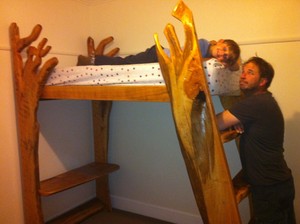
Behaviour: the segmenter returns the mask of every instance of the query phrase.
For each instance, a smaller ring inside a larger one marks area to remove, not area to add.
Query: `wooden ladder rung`
[[[51,178],[40,182],[40,188],[39,193],[44,196],[48,196],[71,188],[88,182],[99,178],[119,169],[119,166],[115,164],[101,163],[96,163],[96,162],[84,166],[79,168],[74,169],[67,172]]]
[[[45,223],[50,224],[62,224],[60,223],[69,224],[74,224],[79,223],[83,221],[94,214],[99,212],[104,209],[104,205],[101,203],[99,199],[95,198],[91,200],[67,212],[59,216],[54,219],[47,222]]]
[[[249,195],[249,184],[244,181],[240,172],[234,177],[232,181],[234,189],[236,199],[237,203],[240,203],[243,199]],[[221,136],[221,141],[224,143],[234,140],[238,137],[239,137],[239,133],[235,130],[234,129],[232,130],[228,130],[220,132]]]
[[[245,198],[249,195],[250,191],[249,186],[249,184],[244,181],[241,176],[242,175],[237,174],[233,179],[232,181],[236,198],[237,203],[239,203]]]

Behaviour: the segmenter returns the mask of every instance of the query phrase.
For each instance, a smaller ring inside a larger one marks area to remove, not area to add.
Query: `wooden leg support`
[[[108,157],[108,148],[109,126],[109,116],[111,111],[112,105],[112,101],[92,101],[93,117],[94,138],[94,142],[95,160],[97,162],[103,163],[107,163]],[[96,180],[96,192],[97,198],[101,200],[104,204],[105,208],[111,212],[111,202],[109,193],[109,189],[108,176],[105,176]]]
[[[40,25],[36,25],[29,37],[21,38],[19,34],[19,28],[14,22],[10,27],[10,34],[15,84],[15,93],[17,113],[18,135],[21,166],[24,221],[27,224],[40,224],[44,223],[41,202],[41,196],[49,196],[96,179],[97,191],[97,198],[94,199],[54,219],[49,221],[49,223],[80,223],[89,216],[105,208],[111,211],[111,205],[108,186],[108,174],[118,169],[120,166],[113,164],[107,164],[108,132],[108,125],[112,102],[110,101],[93,101],[93,119],[95,134],[95,162],[90,163],[56,176],[40,182],[39,171],[38,144],[39,146],[39,124],[37,120],[37,113],[40,97],[43,91],[46,81],[50,75],[49,71],[57,65],[58,61],[56,58],[49,58],[41,67],[42,57],[47,55],[51,48],[50,46],[45,46],[47,41],[45,38],[41,40],[37,47],[30,45],[38,38],[42,28]],[[25,62],[22,57],[23,49],[27,49],[27,58]]]
[[[35,224],[36,223],[43,223],[43,218],[41,206],[41,200],[39,194],[39,176],[38,153],[39,131],[39,126],[36,115],[38,107],[39,98],[45,83],[49,75],[49,71],[57,65],[58,61],[56,58],[51,58],[44,63],[40,70],[37,68],[41,65],[42,57],[47,55],[51,48],[50,46],[45,46],[47,41],[45,38],[40,41],[38,47],[29,46],[40,36],[42,28],[40,25],[36,25],[29,36],[22,38],[20,36],[18,26],[13,22],[10,27],[10,40],[12,52],[13,68],[15,87],[15,94],[17,113],[18,134],[21,163],[22,187],[24,215],[25,223]],[[21,52],[28,46],[26,63],[23,63]]]

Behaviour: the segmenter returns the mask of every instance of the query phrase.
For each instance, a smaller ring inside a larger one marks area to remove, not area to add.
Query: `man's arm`
[[[240,122],[233,114],[228,111],[230,110],[226,110],[221,113],[217,114],[217,116],[216,117],[219,130],[221,130],[221,131],[233,126],[240,124]]]

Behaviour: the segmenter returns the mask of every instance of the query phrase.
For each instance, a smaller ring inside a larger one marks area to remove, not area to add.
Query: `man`
[[[235,104],[229,109],[217,115],[217,120],[220,131],[233,126],[241,134],[240,139],[240,155],[245,179],[250,185],[253,207],[253,218],[252,223],[262,223],[291,224],[296,223],[295,218],[293,202],[295,196],[295,192],[292,174],[286,163],[283,155],[284,127],[284,121],[282,113],[276,101],[272,95],[268,90],[274,76],[274,70],[272,66],[262,58],[254,57],[244,63],[242,73],[240,79],[240,88],[244,95],[243,99]]]

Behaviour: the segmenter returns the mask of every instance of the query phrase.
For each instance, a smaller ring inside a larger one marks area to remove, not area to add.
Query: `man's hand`
[[[242,134],[244,132],[244,128],[242,124],[243,123],[239,123],[239,124],[234,125],[234,128],[237,133]]]
[[[223,143],[225,143],[233,140],[237,138],[238,136],[239,138],[240,133],[233,129],[229,129],[229,130],[222,131],[220,132],[221,136],[221,139]]]

